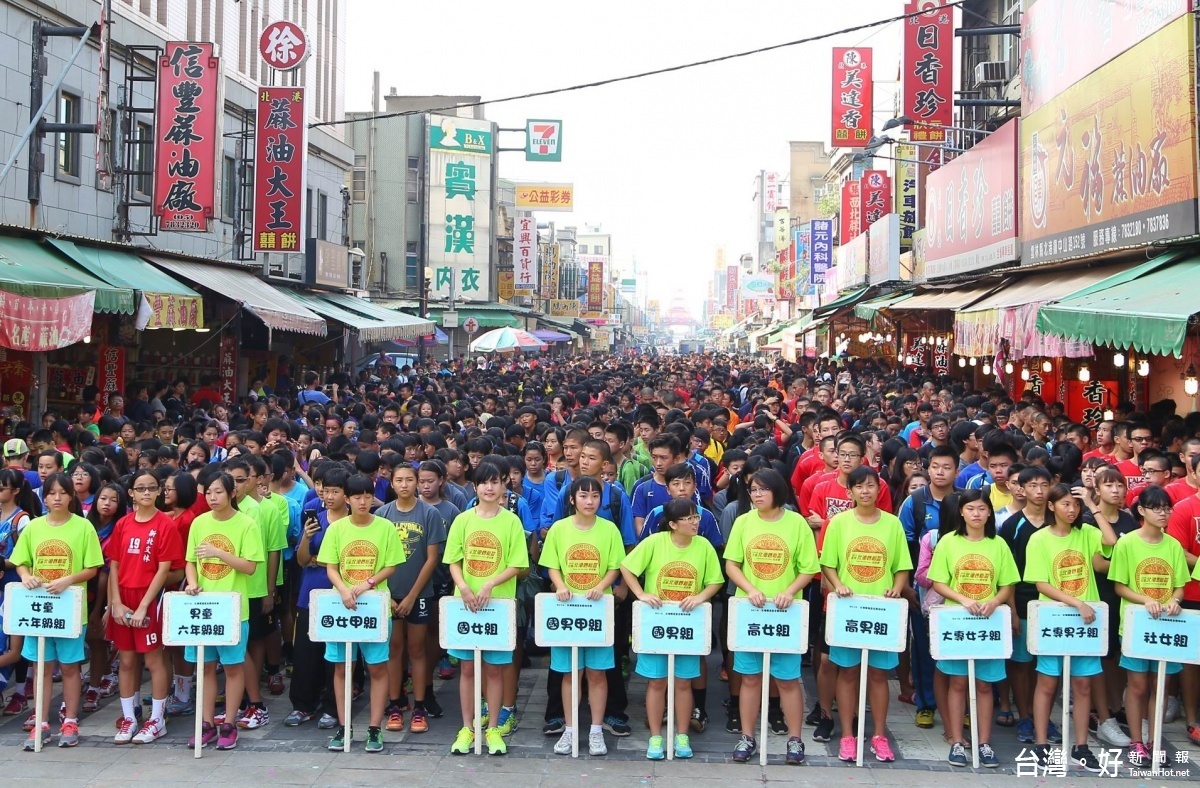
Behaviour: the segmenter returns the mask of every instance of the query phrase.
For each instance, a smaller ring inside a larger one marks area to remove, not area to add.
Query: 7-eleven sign
[[[561,161],[561,142],[562,120],[552,120],[532,119],[527,121],[527,136],[526,161],[546,161],[557,162]]]

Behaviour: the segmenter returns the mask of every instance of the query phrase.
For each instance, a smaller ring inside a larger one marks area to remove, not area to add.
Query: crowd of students
[[[393,609],[389,642],[355,645],[354,695],[369,689],[368,753],[384,749],[383,731],[422,733],[443,713],[433,681],[459,675],[461,726],[450,752],[466,755],[474,746],[473,655],[439,649],[437,599],[453,594],[474,610],[497,598],[517,599],[519,637],[515,652],[483,652],[483,729],[488,753],[502,755],[521,717],[516,705],[519,671],[531,669],[533,596],[615,596],[615,646],[580,650],[590,755],[606,754],[605,735],[629,736],[627,680],[630,668],[646,680],[647,759],[665,758],[664,721],[675,714],[675,757],[692,756],[690,736],[707,730],[710,680],[727,683],[726,722],[735,763],[754,756],[762,682],[769,681],[768,727],[786,739],[786,763],[805,761],[804,725],[818,743],[840,731],[838,756],[854,761],[859,674],[866,669],[872,725],[868,747],[878,761],[895,760],[885,727],[893,674],[922,729],[941,718],[950,764],[966,767],[966,662],[930,658],[928,612],[932,604],[962,605],[980,616],[1012,607],[1013,656],[977,662],[979,762],[995,768],[994,727],[1011,728],[1045,766],[1061,736],[1050,716],[1060,680],[1073,683],[1073,764],[1099,772],[1088,737],[1148,759],[1154,666],[1120,655],[1121,609],[1143,604],[1154,617],[1200,608],[1200,417],[1126,407],[1120,419],[1089,430],[1029,393],[1014,401],[999,386],[976,392],[952,381],[911,380],[862,361],[843,369],[700,356],[638,360],[612,358],[462,367],[454,374],[367,373],[325,393],[311,372],[297,398],[259,386],[241,405],[188,400],[185,386],[170,387],[173,408],[146,406],[151,420],[137,422],[85,403],[74,426],[52,413],[4,443],[0,487],[0,546],[7,581],[58,593],[75,584],[87,593],[81,637],[47,639],[47,680],[61,680],[59,747],[78,744],[78,715],[97,711],[104,697],[120,696],[114,743],[148,744],[164,736],[171,717],[202,714],[201,745],[232,749],[240,731],[271,724],[265,696],[290,695],[285,727],[317,722],[338,750],[352,734],[342,692],[345,646],[310,639],[309,593],[334,588],[348,609],[368,590],[387,592]],[[666,657],[629,653],[633,600],[652,606],[714,604],[720,676],[697,656],[675,659],[675,709],[666,709]],[[240,643],[206,650],[204,698],[194,698],[195,652],[161,645],[160,595],[174,590],[242,592]],[[910,646],[906,653],[862,652],[825,645],[824,608],[828,594],[900,597],[910,602]],[[1064,678],[1061,658],[1029,655],[1023,632],[1028,602],[1038,598],[1073,605],[1090,622],[1093,602],[1108,601],[1108,656],[1075,659]],[[725,647],[729,596],[784,608],[807,597],[812,618],[810,653],[774,655],[766,678],[761,655]],[[551,649],[543,732],[567,755],[578,725],[570,707],[570,651]],[[1194,666],[1171,665],[1165,721],[1186,715],[1187,737],[1200,744],[1200,675]],[[31,701],[33,645],[13,636],[0,655],[0,675],[14,685],[3,714],[25,715]],[[807,713],[800,677],[805,666],[816,671],[817,698]],[[139,698],[145,670],[151,675],[148,711]],[[41,737],[52,736],[47,692]]]

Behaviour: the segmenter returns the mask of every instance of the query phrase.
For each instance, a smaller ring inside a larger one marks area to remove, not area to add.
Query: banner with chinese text
[[[604,275],[605,263],[603,259],[591,259],[588,265],[587,300],[587,312],[602,312],[604,307]]]
[[[817,286],[825,284],[827,271],[833,264],[833,220],[828,218],[810,220],[811,263],[809,284],[813,286],[811,294],[817,295]]]
[[[859,233],[864,233],[877,221],[888,213],[892,202],[891,195],[891,180],[889,174],[884,170],[869,170],[863,173],[860,183],[861,207],[861,221]]]
[[[893,211],[898,214],[900,225],[900,249],[902,253],[911,249],[913,237],[919,226],[920,207],[919,202],[920,191],[918,186],[920,169],[917,157],[919,149],[915,145],[907,144],[896,145],[894,197]]]
[[[236,380],[238,363],[238,351],[239,345],[238,338],[229,332],[223,332],[221,336],[218,369],[219,378],[218,382],[219,390],[225,403],[234,403],[238,401]]]
[[[832,147],[865,147],[872,136],[873,89],[872,74],[872,49],[868,47],[849,48],[834,47],[833,54],[832,87]]]
[[[32,352],[43,352],[59,349],[79,342],[90,335],[94,310],[95,291],[88,291],[79,295],[60,298],[35,298],[22,296],[0,290],[0,313],[5,317],[0,322],[0,345],[8,349]]]
[[[490,271],[492,234],[491,221],[491,196],[494,147],[493,124],[487,121],[445,116],[431,115],[429,128],[428,179],[426,186],[428,265],[434,269],[431,297],[437,299],[453,298],[468,301],[488,301],[491,297]]]
[[[539,271],[537,261],[537,232],[536,223],[530,211],[517,211],[515,219],[513,254],[514,274],[514,288],[517,293],[530,294],[538,292]]]
[[[840,229],[838,241],[840,246],[850,242],[862,232],[863,215],[860,185],[859,181],[850,180],[843,183],[841,189],[841,207],[839,215]]]
[[[212,43],[190,42],[167,42],[158,65],[158,93],[155,114],[156,139],[153,214],[159,218],[159,229],[186,232],[206,232],[215,211],[218,157],[221,147],[218,123],[223,114],[219,87],[222,71]]]
[[[99,362],[98,366],[97,385],[99,389],[99,396],[97,404],[103,407],[107,407],[110,398],[115,395],[124,395],[126,356],[126,348],[114,346],[99,346],[98,351]]]
[[[954,31],[953,8],[943,7],[941,0],[908,0],[904,10],[905,15],[921,13],[904,20],[904,50],[902,68],[903,97],[901,114],[913,120],[909,133],[912,140],[920,142],[929,141],[940,142],[946,139],[944,127],[951,126],[953,113],[952,94],[954,74]]]
[[[307,134],[304,87],[259,87],[254,148],[254,199],[252,245],[254,252],[303,253],[306,239],[305,221]]]

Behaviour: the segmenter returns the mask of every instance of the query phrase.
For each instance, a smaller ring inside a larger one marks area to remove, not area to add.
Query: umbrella
[[[504,327],[484,333],[470,343],[470,351],[479,353],[545,350],[548,345],[524,330]]]

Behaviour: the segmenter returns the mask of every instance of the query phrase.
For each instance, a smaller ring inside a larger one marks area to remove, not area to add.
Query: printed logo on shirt
[[[423,536],[423,530],[419,523],[407,521],[394,523],[404,549],[405,557],[406,562],[412,556],[414,551],[421,541]]]
[[[666,564],[660,569],[657,580],[658,597],[667,601],[680,601],[694,594],[699,576],[695,567],[685,562],[677,561]]]
[[[379,554],[379,547],[368,540],[353,540],[343,548],[340,558],[340,571],[344,580],[357,584],[365,581],[371,577],[374,572]]]
[[[984,600],[992,596],[993,579],[995,575],[993,564],[986,556],[979,554],[968,554],[961,557],[956,563],[954,569],[954,575],[957,581],[959,591],[965,595],[975,600]]]
[[[831,519],[836,515],[853,508],[853,501],[849,499],[837,498],[826,498],[826,511],[827,519]]]
[[[464,566],[470,575],[477,577],[485,579],[499,573],[502,553],[501,544],[497,536],[487,531],[482,530],[471,533],[468,537],[464,546]]]
[[[751,567],[755,575],[762,580],[774,580],[783,575],[785,568],[790,564],[790,550],[782,538],[773,534],[760,534],[752,539],[745,547],[745,560]]]
[[[36,575],[46,582],[51,582],[71,574],[70,569],[72,562],[72,550],[66,542],[59,540],[52,539],[43,541],[37,546],[34,564],[36,568]]]
[[[887,550],[881,541],[873,537],[863,536],[852,540],[847,550],[846,565],[847,570],[856,581],[863,583],[871,583],[879,581],[884,577],[887,560]]]
[[[1136,568],[1134,574],[1135,581],[1141,593],[1161,603],[1167,603],[1172,595],[1172,581],[1173,575],[1170,565],[1163,559],[1156,557],[1149,557],[1140,562]]]
[[[212,580],[219,580],[230,574],[233,570],[231,566],[218,559],[202,559],[198,563],[201,574],[206,578]],[[213,533],[205,537],[201,543],[231,554],[234,554],[234,545],[226,535]]]
[[[1086,560],[1081,551],[1073,550],[1064,550],[1055,556],[1052,568],[1053,577],[1057,580],[1056,584],[1059,589],[1077,598],[1085,592],[1088,586],[1087,567]]]
[[[601,579],[600,563],[601,557],[599,549],[594,545],[587,543],[579,543],[569,547],[564,557],[564,573],[567,584],[574,588],[591,590]]]

